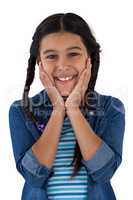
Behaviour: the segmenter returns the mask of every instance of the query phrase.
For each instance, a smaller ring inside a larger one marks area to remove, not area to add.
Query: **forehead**
[[[66,50],[68,48],[73,46],[77,46],[81,48],[83,50],[85,50],[86,49],[82,41],[80,36],[79,35],[67,32],[60,32],[58,33],[51,33],[46,36],[42,38],[40,45],[41,50],[42,49],[53,48],[57,49],[61,48],[62,50]]]

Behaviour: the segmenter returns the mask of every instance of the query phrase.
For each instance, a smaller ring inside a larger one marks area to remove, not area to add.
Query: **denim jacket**
[[[82,159],[82,163],[85,167],[87,171],[88,177],[88,196],[86,200],[117,200],[111,185],[111,179],[121,163],[122,159],[123,143],[125,127],[125,109],[123,103],[118,98],[106,95],[100,94],[94,90],[93,98],[91,100],[92,104],[91,105],[93,109],[87,111],[85,116],[88,121],[95,132],[103,141],[101,146],[97,150],[91,159],[87,160]],[[10,132],[14,156],[17,170],[23,177],[25,181],[22,193],[21,200],[46,200],[48,199],[46,191],[47,183],[48,178],[55,172],[52,167],[50,168],[40,163],[37,158],[34,154],[31,148],[34,143],[38,140],[42,133],[39,129],[25,114],[22,109],[21,100],[15,100],[11,105],[9,109],[9,122]],[[47,104],[51,102],[45,89],[29,99],[32,101],[32,111],[36,117],[40,120],[40,124],[42,121],[45,127],[49,119],[50,115],[52,111],[52,107]]]

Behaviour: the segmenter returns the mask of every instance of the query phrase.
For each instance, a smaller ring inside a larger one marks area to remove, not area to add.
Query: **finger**
[[[82,87],[85,74],[85,70],[83,74],[82,72],[82,76],[80,76],[80,78],[76,86],[75,86],[74,90],[79,96],[82,95]]]
[[[84,79],[84,83],[87,83],[88,84],[90,77],[91,73],[91,69],[92,65],[90,62],[90,58],[87,59],[86,68],[86,74]]]
[[[82,91],[82,96],[83,96],[88,86],[88,80],[87,71],[84,78],[84,79],[82,83],[82,87],[81,85],[82,89],[82,90],[81,93]]]
[[[41,72],[39,76],[39,77],[42,83],[45,88],[48,88],[48,84],[47,80],[42,74]]]
[[[79,78],[79,82],[81,82],[86,79],[84,78],[87,76],[88,76],[91,70],[90,71],[92,64],[91,66],[90,59],[91,58],[88,58],[86,64],[86,66],[82,71]],[[83,83],[81,83],[81,84],[82,84]]]
[[[91,70],[90,63],[90,58],[88,58],[86,64],[86,66],[81,73],[77,86],[77,90],[80,90],[81,92],[82,99],[83,99],[85,92],[87,89],[90,78],[90,70],[91,72],[90,68]]]
[[[48,74],[44,69],[41,63],[39,66],[39,69],[42,74],[45,73],[46,73],[46,74],[51,82],[54,87],[55,85],[55,83],[53,78],[50,74],[49,76]]]
[[[81,73],[79,77],[78,81],[74,89],[76,93],[77,92],[81,92],[84,78],[86,72],[86,68],[84,68]]]
[[[87,60],[87,68],[90,69],[92,68],[92,65],[89,57]]]
[[[51,84],[52,85],[54,85],[54,81],[51,75],[50,75],[45,71],[43,71],[44,73],[47,77]]]
[[[53,86],[55,86],[55,83],[53,78],[50,74],[49,77],[49,78],[52,83]]]
[[[44,71],[42,72],[40,72],[40,77],[45,86],[45,87],[49,88],[47,87],[52,87],[53,85],[50,79],[49,78],[48,74]]]
[[[82,93],[84,96],[84,94],[88,87],[89,80],[88,75],[87,78],[86,76],[83,84],[82,87]]]
[[[82,97],[84,97],[84,95],[88,87],[89,81],[90,81],[91,73],[88,69],[88,71],[86,73],[84,80],[84,82],[82,86]]]
[[[42,70],[44,70],[42,65],[40,61],[39,66],[39,71],[42,72],[44,71]]]
[[[52,81],[48,74],[44,69],[42,65],[42,64],[39,65],[39,69],[40,71],[39,72],[42,76],[43,77],[48,81],[49,81],[50,86],[52,83],[53,83],[53,79]],[[51,81],[51,84],[50,83]]]
[[[88,69],[87,68],[86,73],[84,78],[83,87],[87,87],[90,79],[91,73],[90,69]]]
[[[84,80],[87,70],[88,69],[84,69],[81,74],[77,85],[80,86],[82,86]]]

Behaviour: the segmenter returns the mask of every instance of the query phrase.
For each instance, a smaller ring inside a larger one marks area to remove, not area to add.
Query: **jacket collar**
[[[46,90],[44,89],[42,90],[34,96],[30,98],[32,103],[32,111],[36,117],[43,118],[44,115],[50,115],[53,109],[53,107],[50,99]],[[82,107],[81,109],[83,112],[86,111],[86,116],[100,116],[104,115],[104,111],[103,107],[104,103],[104,95],[99,94],[98,92],[94,90],[94,92],[88,93],[90,94],[86,97],[88,98],[87,102],[91,102],[89,104],[89,109],[85,109],[85,111]]]
[[[44,89],[42,90],[34,96],[30,98],[32,102],[32,112],[33,112],[35,116],[39,118],[41,123],[43,123],[41,122],[47,123],[48,120],[50,116],[53,109],[51,101],[46,90]],[[95,117],[102,116],[104,113],[104,111],[102,107],[103,99],[103,95],[101,95],[97,92],[95,91],[91,94],[90,94],[88,98],[89,98],[91,103],[90,105],[90,109],[88,110],[83,110],[85,109],[81,108],[82,113],[86,112],[85,113],[86,118],[92,123],[94,122]],[[26,125],[29,131],[33,134],[35,139],[39,138],[40,134],[41,134],[33,122],[28,118],[27,117],[26,124]],[[67,117],[67,115],[64,116]]]

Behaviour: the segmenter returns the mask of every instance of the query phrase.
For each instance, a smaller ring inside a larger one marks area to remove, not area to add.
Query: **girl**
[[[122,160],[122,149],[125,124],[125,115],[123,103],[117,98],[110,96],[100,94],[94,90],[96,82],[100,61],[100,46],[96,41],[88,24],[79,16],[73,13],[68,13],[64,14],[60,13],[51,15],[41,22],[35,31],[30,49],[30,57],[28,62],[27,75],[22,99],[14,101],[10,107],[9,112],[9,120],[13,151],[17,169],[25,180],[21,198],[23,200],[37,200],[58,199],[65,200],[69,199],[82,200],[115,200],[116,198],[111,183],[111,179],[118,168]],[[31,98],[28,97],[31,85],[34,79],[36,62],[39,68],[39,77],[44,89]]]

